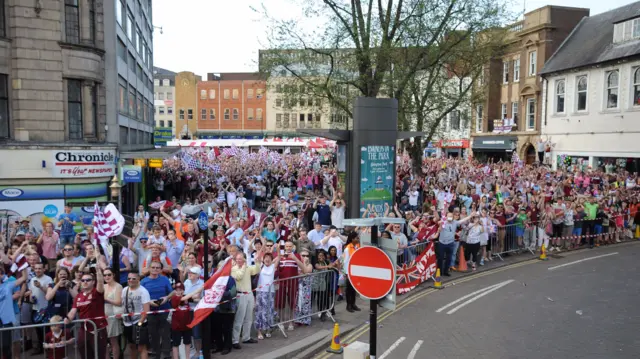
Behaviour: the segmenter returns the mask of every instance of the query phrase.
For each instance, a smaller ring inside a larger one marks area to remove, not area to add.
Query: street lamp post
[[[119,264],[120,250],[120,246],[116,239],[112,238],[111,242],[113,250],[112,257],[112,263],[111,268],[114,275],[114,280],[119,282],[120,278],[120,268]],[[118,202],[118,211],[122,212],[122,208],[121,191],[122,187],[119,180],[118,176],[115,174],[111,181],[111,185],[109,186],[111,193],[111,197],[113,201],[117,196]]]

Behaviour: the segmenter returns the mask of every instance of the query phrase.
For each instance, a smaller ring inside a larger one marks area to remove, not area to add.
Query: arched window
[[[607,92],[607,108],[611,109],[612,108],[618,108],[618,93],[619,75],[617,70],[607,72],[606,80]]]
[[[556,113],[564,113],[565,111],[565,80],[560,80],[556,81]]]
[[[587,97],[588,81],[586,76],[579,76],[577,80],[577,111],[587,111]]]
[[[633,104],[635,106],[640,106],[640,68],[636,68],[634,72],[633,83],[633,91],[634,95]]]

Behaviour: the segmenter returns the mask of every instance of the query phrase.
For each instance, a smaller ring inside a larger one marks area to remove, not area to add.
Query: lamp
[[[111,191],[111,196],[113,199],[121,197],[120,196],[120,194],[122,186],[120,184],[117,175],[114,175],[114,176],[111,181],[111,185],[109,187]]]

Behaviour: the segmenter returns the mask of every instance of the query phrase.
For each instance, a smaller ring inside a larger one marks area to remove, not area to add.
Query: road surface
[[[640,289],[640,241],[627,244],[560,254],[561,258],[552,258],[548,261],[531,261],[461,279],[455,285],[448,283],[443,291],[427,290],[412,297],[394,313],[383,314],[378,329],[377,359],[403,359],[454,358],[458,359],[499,358],[537,359],[541,358],[634,359],[640,358]],[[341,339],[345,343],[359,341],[369,343],[369,330],[357,330]],[[342,356],[323,353],[315,357],[319,359],[334,359]]]

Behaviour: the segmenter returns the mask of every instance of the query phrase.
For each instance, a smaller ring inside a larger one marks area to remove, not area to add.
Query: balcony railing
[[[524,21],[520,21],[520,22],[514,24],[509,27],[508,31],[513,32],[518,32],[523,30],[524,26]]]

